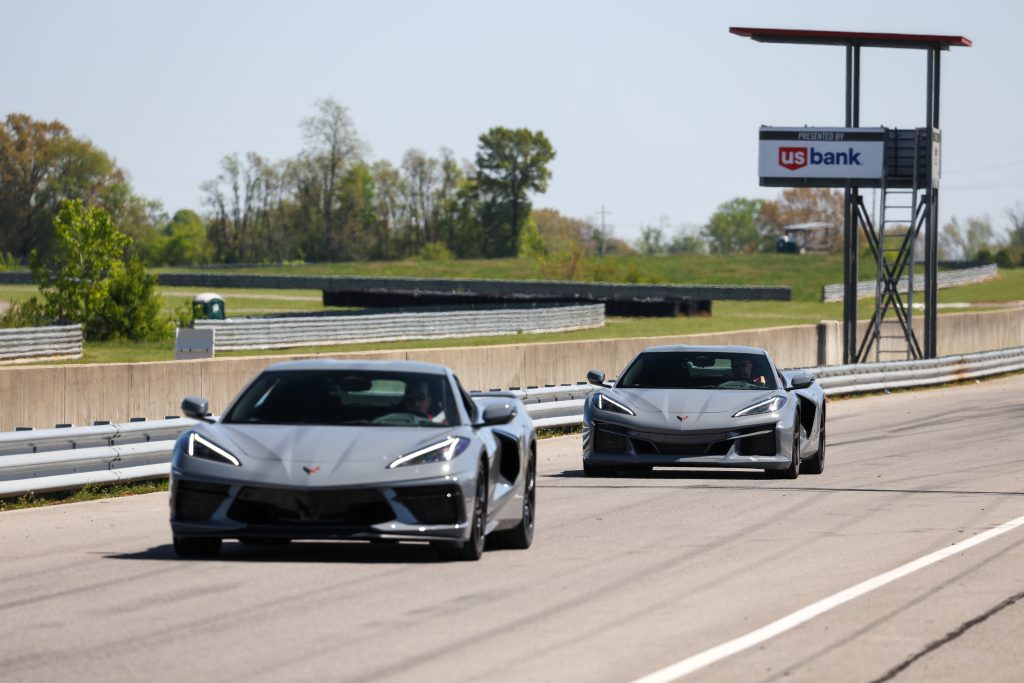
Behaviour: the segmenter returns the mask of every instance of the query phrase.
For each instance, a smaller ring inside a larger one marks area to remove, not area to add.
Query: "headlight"
[[[194,432],[189,434],[187,445],[187,455],[192,457],[230,464],[236,466],[241,466],[240,462],[235,456],[208,440]]]
[[[603,393],[597,393],[592,400],[592,404],[595,408],[606,411],[634,416],[636,413],[621,403],[616,401]]]
[[[733,417],[738,417],[752,415],[763,414],[778,411],[785,405],[787,398],[781,395],[777,395],[754,404],[737,412]]]
[[[449,461],[461,453],[468,447],[470,440],[465,438],[452,436],[443,441],[399,457],[388,465],[388,469],[411,464],[423,464]]]

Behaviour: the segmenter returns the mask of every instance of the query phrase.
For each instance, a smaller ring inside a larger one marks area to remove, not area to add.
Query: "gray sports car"
[[[606,384],[604,372],[591,370],[587,380],[600,386],[585,402],[583,432],[583,464],[586,475],[601,476],[619,470],[648,471],[653,467],[715,467],[764,469],[769,476],[796,478],[800,473],[821,474],[825,464],[825,395],[812,376],[801,372],[781,372],[764,349],[750,347],[673,345],[647,348],[629,363],[615,382]]]
[[[407,361],[290,361],[270,366],[249,383],[216,421],[207,415],[208,401],[190,396],[181,404],[187,416],[202,420],[177,440],[171,467],[171,526],[176,553],[185,557],[213,557],[219,552],[223,538],[250,544],[280,545],[294,539],[429,541],[444,559],[478,560],[487,538],[506,547],[529,548],[534,531],[536,439],[531,419],[518,399],[500,392],[469,395],[448,367]]]

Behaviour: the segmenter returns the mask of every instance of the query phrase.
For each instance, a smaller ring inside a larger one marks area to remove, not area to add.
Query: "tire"
[[[488,538],[489,542],[494,541],[496,547],[512,549],[528,549],[532,543],[534,532],[535,512],[536,474],[536,459],[533,455],[529,461],[526,476],[522,518],[519,524],[511,529],[494,533]]]
[[[174,550],[179,557],[197,559],[211,559],[216,557],[221,549],[222,539],[218,538],[190,537],[174,537],[173,542]]]
[[[801,468],[801,473],[816,475],[823,473],[825,467],[826,447],[826,438],[825,407],[823,403],[821,410],[821,421],[819,431],[818,450],[814,457],[802,463]]]
[[[604,477],[613,476],[616,471],[614,467],[596,465],[589,463],[584,458],[583,463],[583,470],[586,476],[591,477]]]
[[[488,495],[487,468],[482,460],[478,466],[471,531],[469,539],[463,542],[437,542],[432,544],[440,558],[447,561],[474,561],[479,560],[483,552],[485,543],[485,531],[487,516],[487,501]]]
[[[780,470],[766,470],[767,474],[772,478],[787,479],[795,479],[799,476],[801,463],[799,450],[800,436],[800,415],[796,412],[793,428],[793,442],[791,448],[791,462],[787,468]]]

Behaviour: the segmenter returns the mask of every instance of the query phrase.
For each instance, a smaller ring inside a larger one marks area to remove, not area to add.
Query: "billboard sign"
[[[762,184],[779,185],[792,184],[797,186],[851,180],[880,180],[883,175],[885,155],[885,130],[881,128],[783,128],[761,127],[759,137],[759,174]]]

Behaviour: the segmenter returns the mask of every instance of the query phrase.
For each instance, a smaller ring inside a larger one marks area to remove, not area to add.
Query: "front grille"
[[[706,430],[672,433],[634,431],[630,433],[629,438],[637,454],[656,454],[687,457],[692,456],[725,456],[737,441],[737,453],[745,455],[775,455],[774,424],[730,430]],[[767,434],[743,438],[742,434],[771,430]]]
[[[348,489],[308,490],[243,487],[227,513],[230,518],[240,522],[252,524],[296,524],[344,526],[367,526],[388,521],[394,518],[394,513],[382,494],[373,489],[352,490]]]
[[[625,452],[628,447],[628,441],[625,435],[600,428],[596,428],[594,438],[594,450],[600,452]]]
[[[230,486],[223,484],[216,484],[186,480],[176,480],[172,496],[172,507],[175,521],[199,521],[209,519],[227,496]]]
[[[436,486],[405,487],[395,489],[397,501],[406,507],[422,524],[456,524],[464,521],[464,506],[461,490],[458,486],[450,485]]]

